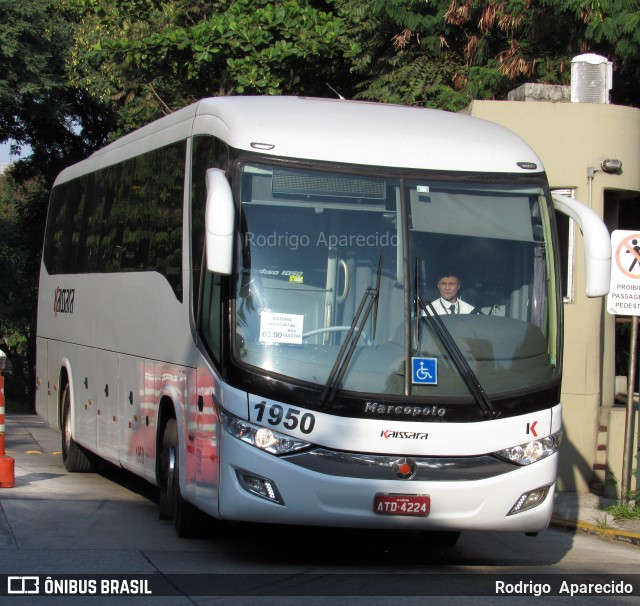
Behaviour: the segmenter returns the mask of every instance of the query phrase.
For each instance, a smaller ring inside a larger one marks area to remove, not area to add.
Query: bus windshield
[[[253,163],[242,165],[239,188],[241,211],[232,331],[235,337],[231,352],[236,363],[266,374],[325,389],[332,381],[343,392],[465,398],[471,397],[452,350],[435,332],[426,314],[438,314],[445,331],[487,394],[496,394],[533,387],[558,376],[558,308],[548,200],[542,187],[518,182],[447,181],[427,175],[423,178],[392,178]],[[416,361],[431,361],[429,382],[414,376]],[[443,281],[457,292],[441,291]]]

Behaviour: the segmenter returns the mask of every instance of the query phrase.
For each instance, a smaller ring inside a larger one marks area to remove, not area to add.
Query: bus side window
[[[182,142],[158,150],[150,164],[159,170],[155,192],[152,188],[145,197],[145,202],[150,209],[151,234],[148,245],[147,269],[157,271],[163,275],[171,285],[178,299],[182,302],[182,236],[185,158],[186,151],[185,146]],[[158,202],[154,204],[156,195]]]
[[[66,214],[66,203],[72,194],[73,182],[59,185],[54,188],[51,195],[49,211],[49,215],[46,227],[46,234],[43,255],[43,261],[45,266],[50,274],[62,273],[62,262],[61,258],[62,238],[64,223],[64,218]]]
[[[219,274],[214,274],[207,272],[204,279],[201,324],[201,330],[204,338],[215,361],[219,363],[221,361],[222,341],[221,325],[222,309],[222,276]]]
[[[228,148],[222,141],[210,136],[195,136],[193,140],[191,174],[191,246],[192,286],[194,306],[198,299],[198,292],[200,287],[201,273],[204,251],[204,236],[205,230],[204,226],[206,201],[206,171],[210,168],[219,168],[226,171],[228,162]]]
[[[122,244],[124,229],[123,211],[119,203],[122,195],[128,189],[123,186],[129,183],[129,175],[131,167],[131,161],[126,161],[107,168],[97,173],[95,195],[100,196],[103,215],[100,225],[100,239],[98,247],[98,260],[97,264],[100,272],[116,272],[120,270],[120,259],[122,251]]]
[[[206,189],[206,171],[210,168],[227,169],[228,159],[228,148],[224,143],[214,137],[202,135],[193,137],[191,172],[191,233],[192,299],[196,307],[200,288],[202,281],[202,298],[200,320],[201,332],[216,363],[219,364],[222,358],[222,336],[221,332],[222,304],[222,275],[206,272],[202,275],[202,267],[204,256]]]

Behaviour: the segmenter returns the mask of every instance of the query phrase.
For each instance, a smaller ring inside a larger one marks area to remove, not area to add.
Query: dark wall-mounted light
[[[616,174],[622,172],[622,162],[617,159],[605,159],[601,165],[603,172],[610,174]]]

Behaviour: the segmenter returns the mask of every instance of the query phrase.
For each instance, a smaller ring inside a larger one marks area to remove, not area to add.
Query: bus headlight
[[[241,486],[248,492],[255,495],[283,506],[284,502],[274,482],[270,480],[243,470],[237,469],[236,475]]]
[[[219,409],[222,425],[227,432],[236,438],[255,447],[275,455],[283,455],[295,452],[311,447],[311,443],[297,438],[280,433],[269,428],[260,426],[235,416],[219,407]]]
[[[531,491],[530,491],[521,495],[507,515],[510,516],[534,508],[544,501],[549,491],[550,486],[544,486]]]
[[[557,452],[561,443],[562,431],[556,433],[539,439],[492,453],[498,457],[513,463],[520,465],[529,465],[545,458]]]

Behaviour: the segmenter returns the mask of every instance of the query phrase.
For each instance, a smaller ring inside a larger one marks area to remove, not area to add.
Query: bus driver
[[[455,314],[469,314],[474,312],[474,307],[464,301],[458,296],[458,292],[461,286],[461,281],[455,274],[447,274],[440,277],[437,286],[441,297],[431,302],[433,307],[438,315]]]

